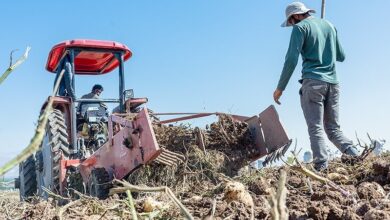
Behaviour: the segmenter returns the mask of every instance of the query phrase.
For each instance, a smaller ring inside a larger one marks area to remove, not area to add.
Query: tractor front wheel
[[[19,177],[15,182],[15,186],[18,186],[20,194],[20,197],[21,201],[25,200],[29,197],[35,196],[37,192],[37,182],[36,178],[35,159],[33,155],[32,155],[25,161],[19,164]]]

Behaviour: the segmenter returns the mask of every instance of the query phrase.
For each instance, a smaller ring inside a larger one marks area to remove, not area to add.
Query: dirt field
[[[310,181],[300,173],[290,170],[287,184],[288,194],[286,203],[289,211],[290,219],[390,219],[390,202],[388,195],[390,191],[389,178],[390,156],[386,155],[377,158],[371,158],[363,163],[352,166],[346,165],[337,160],[332,162],[330,170],[324,176],[331,178],[338,184],[352,193],[353,197],[349,198],[339,192],[333,190],[329,187],[316,181]],[[202,180],[205,176],[200,178],[196,188],[190,189],[185,185],[175,185],[176,195],[189,210],[196,219],[202,219],[211,213],[214,199],[216,202],[214,219],[249,219],[251,214],[251,207],[243,202],[233,201],[228,203],[224,191],[227,181],[214,184],[208,181]],[[90,198],[84,198],[73,203],[63,212],[64,219],[131,219],[130,211],[125,199],[115,195],[106,201],[100,201]],[[64,208],[56,205],[56,200],[54,199],[48,201],[34,200],[30,203],[25,202],[20,203],[17,193],[0,193],[0,219],[59,219],[60,210]],[[272,188],[275,188],[278,178],[278,169],[265,169],[254,173],[242,176],[233,180],[243,183],[253,199],[254,205],[255,219],[270,219],[270,207],[267,199]],[[152,198],[155,210],[163,210],[155,213],[158,219],[174,219],[181,218],[180,210],[163,194],[146,193],[134,195],[137,213],[145,213],[144,206],[146,198]]]
[[[287,178],[286,187],[288,191],[286,203],[290,219],[366,219],[370,220],[379,219],[390,219],[390,154],[384,154],[379,157],[368,156],[365,160],[356,162],[337,159],[331,162],[329,169],[319,175],[333,182],[339,189],[312,179],[289,167],[266,168],[261,170],[253,170],[241,169],[246,163],[247,153],[251,146],[251,142],[245,124],[236,123],[226,118],[214,124],[204,131],[205,149],[200,148],[194,135],[194,129],[185,126],[171,127],[161,126],[155,127],[157,138],[160,145],[174,152],[185,156],[185,160],[177,165],[169,166],[155,162],[141,168],[130,175],[128,180],[132,185],[153,187],[166,186],[170,188],[195,219],[271,219],[271,207],[269,202],[270,194],[278,188],[279,172],[282,168],[287,171]],[[69,199],[66,206],[58,206],[59,198],[55,196],[47,201],[32,198],[30,203],[25,202],[21,203],[16,194],[0,194],[0,219],[132,219],[131,208],[128,198],[125,194],[116,194],[103,202],[83,195],[79,200]],[[185,216],[166,193],[150,193],[143,192],[132,194],[138,219],[181,219]]]

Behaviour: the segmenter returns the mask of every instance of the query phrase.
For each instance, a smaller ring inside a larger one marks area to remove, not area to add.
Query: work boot
[[[355,147],[351,146],[344,151],[342,156],[341,157],[342,164],[343,163],[350,165],[354,165],[362,160],[363,159],[358,156],[360,155],[359,153]]]
[[[348,148],[342,153],[349,155],[349,156],[353,156],[354,157],[359,156],[359,153],[355,147],[352,146]]]
[[[329,162],[326,161],[322,162],[314,163],[314,168],[317,172],[321,172],[327,169],[328,167],[328,163]]]

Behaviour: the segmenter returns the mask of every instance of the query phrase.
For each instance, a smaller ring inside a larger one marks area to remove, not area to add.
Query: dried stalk
[[[127,199],[127,203],[130,208],[132,216],[132,219],[134,220],[138,220],[138,219],[136,211],[133,200],[131,193],[131,191],[130,190],[126,190]]]
[[[311,178],[329,186],[333,189],[339,192],[344,196],[353,198],[354,203],[356,203],[356,201],[352,194],[347,190],[346,190],[332,181],[324,177],[318,175],[313,172],[302,165],[298,160],[294,154],[294,158],[297,164],[298,165],[292,166],[291,167],[291,168]]]
[[[286,205],[287,192],[286,185],[285,187],[287,177],[286,172],[285,170],[281,170],[277,193],[278,197],[278,208],[280,215],[280,219],[283,220],[288,220],[288,211]]]
[[[375,150],[375,146],[376,140],[373,140],[367,132],[367,135],[370,141],[370,145],[367,145],[365,146],[363,151],[359,157],[359,161],[360,159],[361,161],[365,159]]]
[[[217,200],[214,198],[212,206],[212,211],[211,212],[212,218],[214,218],[216,209],[216,206]]]
[[[204,135],[202,131],[197,127],[193,130],[195,131],[198,144],[198,145],[203,151],[205,156],[206,155],[207,155],[205,147]]]
[[[314,194],[313,188],[311,183],[310,178],[305,178],[306,180],[307,185],[310,193],[310,195]]]
[[[218,124],[219,130],[220,128],[221,135],[223,138],[226,144],[229,144],[230,142],[229,136],[227,134],[224,128],[223,122],[221,121],[219,121]]]
[[[296,164],[297,165],[291,165],[283,161],[287,166],[305,175],[310,178],[318,181],[329,186],[333,189],[339,192],[344,196],[352,198],[354,203],[357,203],[356,198],[347,190],[338,185],[332,181],[324,177],[320,176],[316,174],[312,171],[308,169],[304,166],[300,162],[297,158],[296,147],[292,153],[293,157]]]
[[[76,200],[74,201],[73,201],[60,208],[58,214],[59,220],[62,220],[63,219],[62,216],[65,211],[69,208],[74,205],[81,205],[81,200]]]
[[[273,220],[288,220],[288,210],[286,206],[287,190],[286,186],[286,181],[287,175],[285,170],[281,170],[278,185],[277,192],[272,192],[271,195],[270,201],[271,211],[271,215]]]
[[[8,77],[11,72],[25,61],[28,57],[29,52],[31,48],[32,47],[27,47],[25,52],[23,56],[21,57],[12,65],[12,54],[13,50],[11,53],[11,64],[8,69],[4,72],[0,78],[0,84]]]
[[[113,210],[118,208],[119,206],[119,204],[116,204],[111,207],[107,208],[106,208],[104,212],[103,212],[98,220],[104,219],[103,218],[109,210]]]
[[[118,180],[114,180],[114,182],[119,183],[124,186],[122,187],[117,187],[110,189],[110,195],[120,193],[127,192],[125,191],[130,190],[134,192],[165,192],[174,202],[181,210],[185,215],[187,219],[194,220],[193,216],[189,213],[188,209],[180,202],[171,190],[167,187],[142,187],[133,185],[127,182]]]
[[[62,196],[51,191],[50,190],[43,186],[40,187],[48,194],[48,195],[60,200],[66,200],[70,201],[71,200],[70,198],[66,198]]]
[[[4,174],[10,170],[15,166],[27,159],[27,158],[38,150],[40,146],[43,139],[45,133],[45,129],[48,121],[48,117],[52,111],[53,98],[50,98],[44,110],[41,114],[39,118],[37,127],[35,133],[35,134],[31,140],[29,145],[20,153],[14,158],[1,167],[0,168],[0,176],[4,175]],[[55,96],[59,87],[59,85],[65,70],[61,70],[60,74],[53,90],[52,96]],[[19,60],[14,64],[15,65],[17,64]]]

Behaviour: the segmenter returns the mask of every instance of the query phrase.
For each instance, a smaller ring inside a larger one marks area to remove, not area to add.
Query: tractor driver
[[[100,99],[100,95],[103,91],[104,90],[102,85],[98,84],[95,84],[92,88],[91,92],[82,96],[81,99]],[[81,102],[79,103],[78,112],[82,111],[81,110],[81,106],[84,105],[89,104],[85,102]],[[107,109],[107,106],[102,102],[100,102],[100,106],[101,106]]]
[[[82,96],[81,99],[99,99],[100,94],[103,92],[103,88],[102,85],[98,84],[96,84],[92,87],[92,91],[89,93]]]

